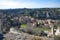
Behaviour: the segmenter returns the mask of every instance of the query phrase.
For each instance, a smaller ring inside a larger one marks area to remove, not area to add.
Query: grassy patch
[[[26,24],[21,24],[21,28],[26,28],[27,27]]]
[[[42,28],[39,29],[45,31],[50,31],[50,29],[44,27]]]
[[[38,28],[34,28],[33,31],[36,32],[40,31],[40,29]]]
[[[34,28],[33,31],[37,32],[41,30],[46,31],[50,31],[50,29],[46,28]]]

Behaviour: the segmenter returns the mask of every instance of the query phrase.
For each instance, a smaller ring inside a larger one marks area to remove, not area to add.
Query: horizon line
[[[1,9],[25,9],[23,8],[0,8]],[[60,7],[41,7],[44,8],[60,8]],[[37,8],[25,8],[28,9],[39,9]]]

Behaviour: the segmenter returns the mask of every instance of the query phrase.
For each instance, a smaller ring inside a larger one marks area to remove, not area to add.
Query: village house
[[[57,28],[59,29],[56,29],[55,35],[60,35],[60,27]]]

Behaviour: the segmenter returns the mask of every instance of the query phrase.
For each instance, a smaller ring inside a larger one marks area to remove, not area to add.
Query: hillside
[[[26,16],[31,16],[38,19],[48,19],[46,18],[53,19],[60,19],[60,8],[42,8],[30,9],[24,8],[22,9],[0,9],[0,15],[6,14],[6,16],[14,17],[15,16],[23,16],[21,15]],[[2,13],[4,14],[1,14]]]

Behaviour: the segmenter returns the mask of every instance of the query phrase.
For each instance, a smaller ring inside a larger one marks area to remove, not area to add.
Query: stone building
[[[57,31],[56,29],[55,35],[60,35],[60,27],[58,27]]]

